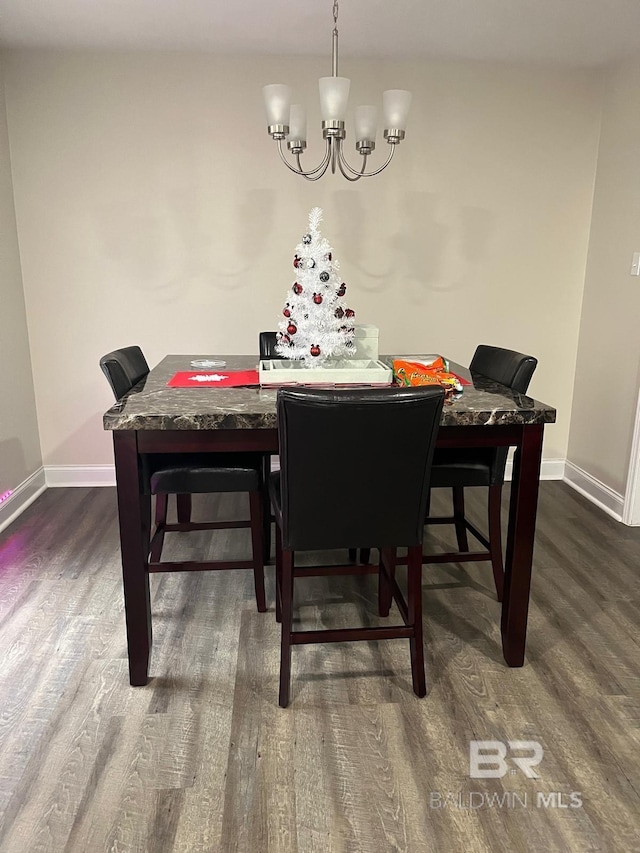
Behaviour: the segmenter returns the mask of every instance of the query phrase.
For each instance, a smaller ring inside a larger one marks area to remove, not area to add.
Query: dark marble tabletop
[[[103,421],[105,430],[192,430],[215,429],[270,429],[276,426],[276,389],[256,388],[221,388],[217,387],[171,388],[166,385],[176,372],[193,370],[189,361],[199,358],[224,359],[228,369],[251,369],[257,366],[258,356],[197,355],[168,355],[125,397],[106,412]],[[459,375],[473,381],[458,397],[446,401],[441,422],[442,426],[555,423],[556,413],[554,408],[476,374],[472,377],[467,369],[451,362],[451,369]]]

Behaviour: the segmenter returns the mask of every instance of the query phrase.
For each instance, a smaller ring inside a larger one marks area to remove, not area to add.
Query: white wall
[[[5,107],[3,69],[0,63],[0,496],[9,490],[14,490],[38,470],[42,466],[34,392],[15,217],[9,146]]]
[[[624,494],[640,379],[640,278],[629,276],[633,253],[640,250],[640,112],[635,108],[640,90],[640,63],[636,61],[611,70],[606,79],[601,136],[581,326],[568,459],[619,494]]]
[[[90,465],[112,461],[110,437],[102,433],[101,416],[112,400],[98,368],[99,355],[117,346],[140,342],[152,364],[168,352],[235,353],[257,351],[257,331],[274,327],[292,276],[291,258],[313,205],[325,208],[323,230],[339,259],[359,321],[378,324],[382,351],[439,351],[467,363],[477,343],[497,343],[537,355],[540,362],[530,393],[558,407],[558,424],[546,430],[545,458],[564,458],[566,453],[599,128],[601,92],[597,78],[587,73],[470,63],[342,63],[352,80],[352,103],[366,102],[388,87],[410,87],[415,98],[407,136],[390,168],[379,177],[352,186],[336,175],[312,185],[286,171],[266,133],[260,89],[265,82],[304,80],[300,96],[315,107],[317,78],[326,72],[325,60],[242,60],[201,55],[16,52],[7,53],[7,99],[17,219],[44,460],[49,465]],[[320,159],[315,117],[310,115],[310,161]]]

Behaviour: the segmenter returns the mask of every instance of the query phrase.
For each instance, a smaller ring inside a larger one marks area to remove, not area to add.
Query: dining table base
[[[113,435],[122,561],[125,613],[130,683],[134,686],[147,685],[152,644],[152,627],[149,580],[149,547],[151,527],[151,496],[144,493],[141,475],[140,455],[147,453],[169,453],[215,451],[255,451],[277,453],[277,429],[250,429],[223,430],[114,430]],[[501,634],[504,660],[511,667],[521,667],[524,662],[543,435],[543,423],[470,426],[441,426],[437,443],[437,447],[515,446],[506,543],[504,589],[501,616]]]

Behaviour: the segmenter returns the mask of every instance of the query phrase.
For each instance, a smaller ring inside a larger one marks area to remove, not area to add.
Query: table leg
[[[152,639],[149,576],[147,570],[151,516],[151,497],[142,494],[137,447],[137,434],[134,430],[113,431],[121,548],[130,683],[134,686],[144,686],[147,682]]]
[[[543,425],[533,424],[523,427],[521,447],[516,450],[512,480],[505,565],[504,593],[502,609],[501,628],[504,659],[510,667],[521,667],[524,662],[528,611],[538,495],[543,433]]]

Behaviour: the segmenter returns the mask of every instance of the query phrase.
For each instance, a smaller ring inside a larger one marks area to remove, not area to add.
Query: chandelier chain
[[[333,5],[334,30],[337,30],[337,24],[339,9],[339,5],[338,0],[334,0]]]

